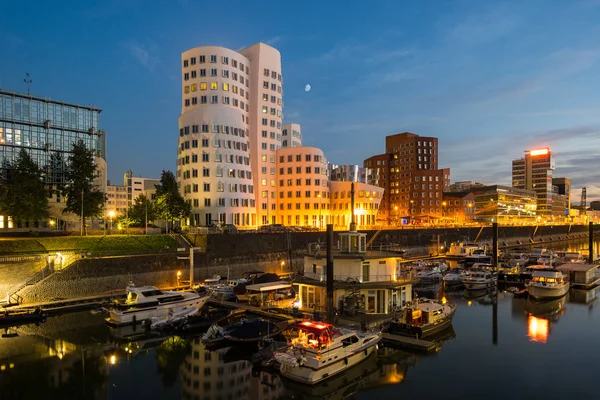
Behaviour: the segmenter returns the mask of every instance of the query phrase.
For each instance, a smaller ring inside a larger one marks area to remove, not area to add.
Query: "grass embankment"
[[[156,252],[168,249],[173,250],[178,247],[177,239],[169,235],[115,235],[110,236],[68,237],[36,238],[28,239],[0,240],[0,254],[5,255],[14,254],[41,253],[62,251],[66,252],[70,251],[91,253],[92,255],[115,254],[139,254]]]

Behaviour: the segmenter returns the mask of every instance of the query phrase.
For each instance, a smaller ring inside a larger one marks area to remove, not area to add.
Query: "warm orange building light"
[[[546,155],[549,153],[549,149],[547,148],[543,148],[545,149],[538,149],[530,150],[530,156]]]

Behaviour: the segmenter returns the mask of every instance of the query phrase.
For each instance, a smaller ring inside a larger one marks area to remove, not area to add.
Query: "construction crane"
[[[586,215],[586,207],[587,209],[586,202],[586,194],[587,190],[586,187],[584,187],[582,188],[581,197],[581,204],[580,202],[581,211],[582,215]]]

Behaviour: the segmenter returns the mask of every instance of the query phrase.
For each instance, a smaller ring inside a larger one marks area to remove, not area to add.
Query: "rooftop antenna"
[[[26,73],[26,77],[24,79],[25,84],[26,82],[27,88],[27,93],[29,96],[30,92],[30,85],[32,82],[32,78],[31,80],[30,75],[27,71]]]

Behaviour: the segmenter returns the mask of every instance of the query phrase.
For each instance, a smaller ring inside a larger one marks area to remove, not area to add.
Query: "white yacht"
[[[185,308],[189,308],[194,307],[198,309],[202,308],[209,299],[210,295],[191,292],[163,291],[153,286],[145,286],[137,287],[132,284],[127,286],[126,292],[127,296],[125,300],[116,302],[109,312],[110,317],[105,320],[112,325],[125,325],[134,323],[153,318],[162,319],[166,317],[171,313],[177,312]]]
[[[492,257],[486,253],[484,249],[478,249],[471,252],[473,253],[465,257],[465,264],[466,266],[470,266],[476,263],[490,263]]]
[[[533,272],[532,279],[527,285],[528,292],[530,296],[536,299],[555,299],[566,295],[569,290],[570,285],[567,279],[567,276],[560,271],[552,269],[548,269],[544,270],[538,270]]]
[[[332,325],[323,322],[303,321],[291,328],[293,335],[288,351],[275,353],[275,359],[281,364],[280,371],[283,377],[299,382],[313,385],[345,371],[369,357],[377,349],[377,344],[382,338],[382,333],[360,332],[347,329],[336,328]]]
[[[465,270],[460,268],[456,268],[451,270],[443,277],[443,281],[446,286],[458,286],[462,285],[462,279],[468,276],[468,272]]]
[[[522,267],[526,265],[529,261],[529,254],[525,253],[514,253],[510,255],[510,257],[507,264],[511,266],[512,267]]]
[[[470,272],[468,276],[463,278],[462,282],[467,290],[477,290],[486,289],[490,288],[494,286],[496,282],[496,278],[493,273],[488,271],[483,270],[481,271],[476,271]]]
[[[416,277],[423,283],[429,283],[438,282],[443,279],[443,276],[438,267],[433,267],[431,268],[427,268],[423,269],[416,274]]]

